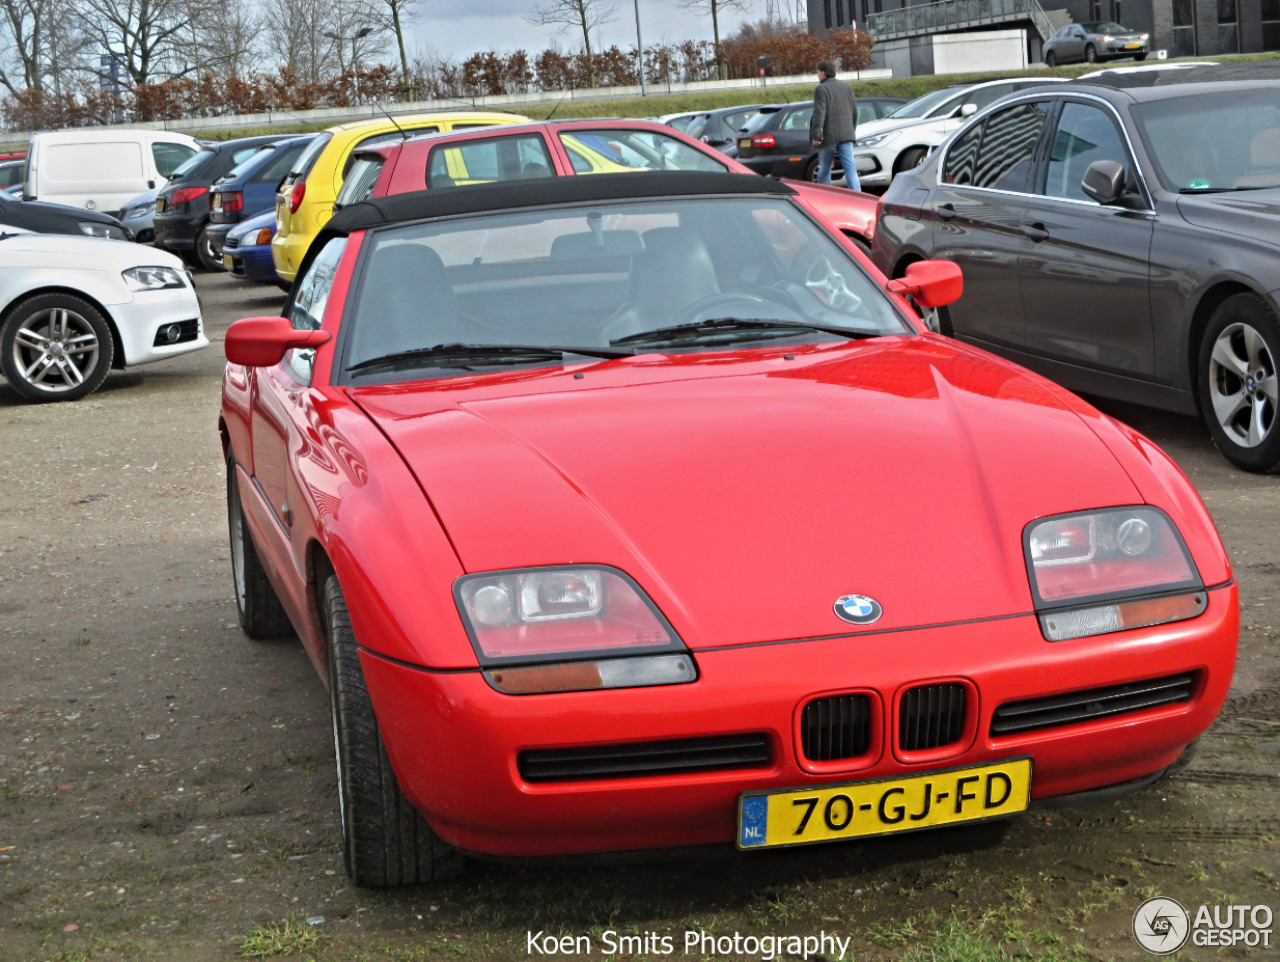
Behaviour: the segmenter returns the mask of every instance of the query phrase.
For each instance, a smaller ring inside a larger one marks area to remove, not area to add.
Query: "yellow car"
[[[332,214],[334,201],[351,166],[353,150],[381,142],[421,134],[528,121],[527,117],[497,112],[452,112],[403,116],[350,123],[329,128],[315,138],[295,163],[294,169],[283,181],[276,199],[277,229],[271,245],[275,270],[284,281],[292,281],[312,240]]]

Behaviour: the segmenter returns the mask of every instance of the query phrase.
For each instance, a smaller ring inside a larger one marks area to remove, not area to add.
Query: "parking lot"
[[[621,958],[762,958],[695,937],[838,935],[857,959],[887,959],[969,948],[973,958],[1144,958],[1130,932],[1132,914],[1144,898],[1162,894],[1194,906],[1280,904],[1280,672],[1275,655],[1280,633],[1280,493],[1275,478],[1236,471],[1214,450],[1199,421],[1136,408],[1108,407],[1170,452],[1198,488],[1222,532],[1239,582],[1242,608],[1240,652],[1231,699],[1188,770],[1124,800],[1087,809],[1037,809],[1006,823],[748,857],[728,851],[620,865],[472,864],[456,882],[385,892],[357,891],[342,870],[326,691],[296,642],[248,642],[237,627],[228,566],[224,470],[216,432],[223,333],[236,317],[279,312],[280,293],[209,274],[197,275],[211,348],[109,378],[101,390],[77,404],[31,405],[0,383],[0,674],[0,959],[216,960],[280,954],[321,959],[529,958],[536,934],[585,937],[592,956],[609,957],[609,932],[638,936]],[[1258,958],[1264,949],[1189,947],[1181,958]],[[945,478],[921,478],[921,491],[945,499]],[[810,958],[836,958],[828,946]]]

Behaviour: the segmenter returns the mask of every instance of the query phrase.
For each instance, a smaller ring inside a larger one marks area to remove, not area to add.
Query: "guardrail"
[[[938,0],[934,2],[868,15],[866,28],[879,40],[930,34],[948,29],[974,25],[1030,19],[1043,39],[1048,39],[1055,31],[1052,23],[1037,0]]]

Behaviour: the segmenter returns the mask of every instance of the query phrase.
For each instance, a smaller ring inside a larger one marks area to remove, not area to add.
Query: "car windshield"
[[[333,134],[325,132],[317,136],[298,157],[289,173],[289,177],[293,180],[305,179],[324,148],[332,138]]]
[[[1226,92],[1205,93],[1136,104],[1132,109],[1141,137],[1154,160],[1159,178],[1167,190],[1193,193],[1280,187],[1280,103],[1275,86],[1258,89],[1237,89]]]
[[[1118,35],[1132,33],[1135,31],[1114,22],[1096,22],[1092,23],[1087,23],[1082,25],[1087,32],[1092,33],[1106,35]]]
[[[763,129],[779,112],[780,108],[765,108],[756,114],[748,118],[740,129],[744,132],[753,132]]]
[[[941,90],[935,91],[902,105],[886,116],[890,118],[902,119],[923,117],[929,115],[935,107],[955,96],[958,92],[955,87],[948,87]]]
[[[382,228],[365,240],[353,309],[346,316],[340,366],[351,383],[390,383],[520,366],[545,367],[634,354],[673,353],[835,341],[913,332],[879,285],[839,245],[787,198],[776,196],[703,196],[673,199],[613,201],[582,206],[470,216]]]

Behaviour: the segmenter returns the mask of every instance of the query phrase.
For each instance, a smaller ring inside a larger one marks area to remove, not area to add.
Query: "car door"
[[[1154,375],[1154,348],[1149,294],[1151,246],[1155,219],[1120,126],[1110,107],[1099,102],[1064,100],[1058,110],[1037,171],[1035,190],[1024,216],[1019,267],[1029,353],[1085,367],[1145,378]],[[1112,160],[1124,165],[1135,191],[1120,204],[1103,206],[1085,194],[1080,184],[1089,165],[1097,160]]]
[[[785,116],[775,132],[777,153],[808,153],[813,151],[810,132],[814,109],[812,103],[789,111]]]
[[[292,462],[307,446],[305,439],[310,428],[305,419],[305,396],[310,384],[314,349],[295,349],[287,352],[283,360],[273,367],[252,368],[253,383],[250,402],[254,481],[270,506],[276,524],[273,530],[287,542],[290,538],[298,487]],[[346,243],[345,237],[328,241],[295,285],[294,294],[286,310],[286,316],[296,329],[315,330],[320,328],[337,267]]]
[[[1007,107],[974,124],[951,144],[939,168],[940,176],[923,211],[930,222],[932,256],[952,260],[961,266],[965,280],[965,296],[948,308],[953,331],[959,337],[987,343],[1021,348],[1024,342],[1023,300],[1020,292],[1018,264],[1022,238],[1021,228],[1033,163],[1051,106],[1040,100]]]

